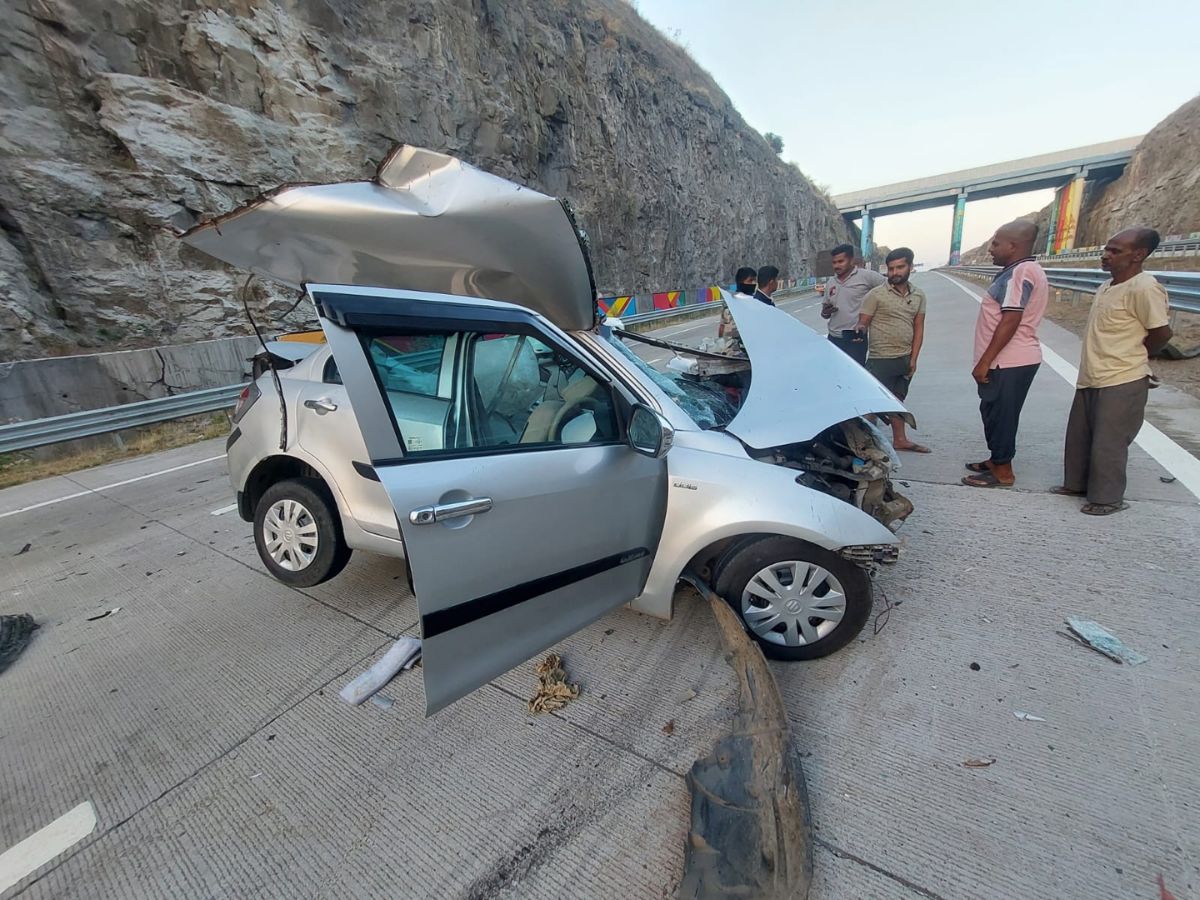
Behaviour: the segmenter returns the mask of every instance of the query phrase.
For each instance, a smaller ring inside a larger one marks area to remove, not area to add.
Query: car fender
[[[675,584],[686,566],[701,550],[720,540],[750,534],[778,534],[797,538],[829,550],[858,545],[882,545],[898,543],[894,534],[875,519],[850,504],[797,483],[796,470],[751,459],[678,446],[667,455],[669,478],[667,513],[658,549],[642,595],[631,604],[635,609],[663,618],[670,618]]]

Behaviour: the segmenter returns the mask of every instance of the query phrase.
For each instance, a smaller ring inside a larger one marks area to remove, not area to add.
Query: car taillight
[[[256,382],[250,382],[243,390],[239,396],[233,415],[232,420],[234,424],[238,423],[248,410],[258,398],[261,394]]]

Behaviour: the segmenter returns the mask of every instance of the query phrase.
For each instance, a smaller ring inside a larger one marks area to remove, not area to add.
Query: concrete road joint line
[[[199,538],[182,531],[167,523],[112,497],[104,496],[107,500],[145,519],[151,523],[156,524],[181,537],[194,543],[203,550],[213,552],[245,568],[257,576],[265,578],[273,584],[281,584],[264,569],[257,568],[236,557],[229,554],[213,545],[201,542]],[[395,641],[401,636],[392,633],[373,623],[360,618],[294,586],[281,585],[315,603]],[[415,622],[404,630],[405,632],[416,626]]]
[[[94,807],[90,801],[85,801],[12,847],[0,854],[0,893],[5,891],[91,834],[96,829],[97,819]]]
[[[1146,420],[1134,442],[1172,475],[1198,499],[1200,499],[1200,461],[1152,424]],[[1074,388],[1078,375],[1077,369],[1043,342],[1042,346],[1045,362]],[[964,284],[939,271],[939,275],[958,287],[977,303],[981,303],[981,297]]]
[[[355,668],[373,657],[391,642],[384,642],[351,663],[347,667],[262,722],[251,726],[247,733],[191,772],[96,836],[98,841],[113,834],[137,816],[211,768],[223,759],[246,744],[251,738],[265,730],[302,703],[329,687]],[[19,895],[72,859],[80,850],[75,850],[55,863],[52,867],[41,873],[14,897]],[[0,892],[7,887],[0,883]]]
[[[659,769],[663,772],[682,779],[686,779],[686,773],[678,771],[640,752],[634,748],[621,743],[608,736],[597,732],[556,712],[549,712],[548,716],[601,741],[617,749],[627,753]],[[500,684],[493,682],[488,682],[489,686],[506,695],[526,704],[527,699]]]
[[[49,506],[113,489],[149,479],[176,472],[226,458],[224,454],[169,468],[159,471],[94,488],[87,488],[82,491],[65,496],[37,503],[0,513],[0,519]],[[73,481],[69,475],[62,477]]]
[[[839,847],[819,837],[813,837],[814,843],[841,859],[847,860],[868,869],[889,879],[930,900],[946,900],[948,899],[903,877]]]

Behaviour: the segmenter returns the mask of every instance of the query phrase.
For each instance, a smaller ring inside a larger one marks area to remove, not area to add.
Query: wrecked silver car
[[[242,517],[252,522],[260,556],[273,575],[293,585],[312,585],[337,575],[355,548],[406,559],[421,618],[427,709],[439,709],[622,604],[669,618],[680,575],[695,572],[726,598],[767,654],[786,660],[827,655],[852,640],[870,616],[873,566],[897,554],[896,529],[912,507],[890,484],[894,453],[865,415],[907,412],[869,374],[784,311],[737,297],[724,298],[742,336],[752,377],[749,390],[735,397],[721,385],[661,372],[631,350],[629,336],[598,324],[587,251],[568,211],[558,201],[428,150],[403,146],[389,157],[372,181],[285,188],[187,233],[182,239],[214,256],[302,290],[309,296],[327,341],[286,353],[265,349],[266,368],[244,394],[228,444],[229,469]]]

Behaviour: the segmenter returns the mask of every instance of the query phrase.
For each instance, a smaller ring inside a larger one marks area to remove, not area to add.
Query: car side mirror
[[[672,447],[674,436],[674,429],[661,414],[642,404],[635,404],[630,416],[627,432],[629,446],[637,452],[655,459],[662,459]]]

